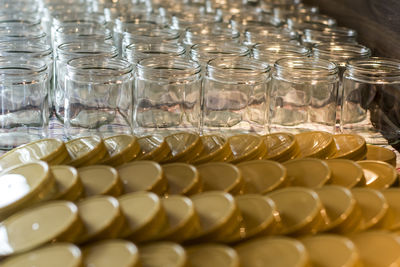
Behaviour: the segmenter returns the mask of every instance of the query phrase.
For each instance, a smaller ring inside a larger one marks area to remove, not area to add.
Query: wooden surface
[[[373,55],[382,56],[400,59],[400,0],[303,0],[304,3],[320,7],[320,12],[336,18],[340,26],[346,26],[354,29],[359,33],[358,42],[372,48]]]

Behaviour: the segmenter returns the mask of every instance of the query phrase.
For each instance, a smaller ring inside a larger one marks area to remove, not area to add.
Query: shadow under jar
[[[136,70],[134,94],[134,99],[133,122],[135,134],[142,135],[157,132],[161,134],[181,130],[185,130],[199,132],[200,120],[200,107],[201,85],[202,81],[200,65],[196,62],[184,58],[164,56],[142,59],[137,65]]]
[[[64,128],[66,136],[69,139],[81,136],[96,135],[104,137],[120,134],[132,134],[132,128],[131,118],[132,114],[132,95],[133,77],[132,66],[128,61],[112,58],[106,58],[84,57],[70,60],[66,68],[65,89],[65,117]]]
[[[256,132],[261,134],[265,132],[265,128],[267,104],[267,92],[270,82],[270,68],[268,64],[247,58],[225,58],[221,57],[209,61],[207,65],[203,88],[203,96],[202,129],[204,133],[216,132],[220,133],[231,134],[242,132]]]
[[[23,144],[46,137],[47,131],[49,114],[48,101],[48,75],[46,62],[36,59],[16,59],[4,58],[0,60],[0,149],[4,150],[8,150]]]
[[[386,144],[399,145],[400,135],[400,60],[372,57],[368,59],[349,60],[343,78],[343,91],[341,121],[341,130],[345,133],[357,133],[365,137],[368,143],[377,144]]]
[[[270,93],[269,121],[270,131],[275,132],[283,131],[287,132],[296,133],[313,130],[319,130],[334,133],[335,129],[337,97],[339,82],[338,69],[336,64],[328,61],[311,58],[284,58],[279,60],[275,63],[272,77],[272,87]]]

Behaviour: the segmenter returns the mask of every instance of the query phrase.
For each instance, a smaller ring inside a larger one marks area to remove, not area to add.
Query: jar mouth
[[[42,57],[51,56],[53,51],[50,45],[40,44],[41,45],[35,44],[28,44],[24,41],[19,41],[15,42],[0,42],[0,55],[4,56],[19,55],[27,54],[33,57]]]
[[[323,27],[325,28],[317,29],[305,29],[304,31],[305,35],[318,35],[330,37],[331,36],[338,36],[355,37],[357,36],[357,32],[354,30],[349,28],[343,27]]]
[[[133,68],[131,64],[127,61],[122,59],[108,58],[103,58],[99,59],[98,57],[85,57],[79,58],[69,60],[67,64],[67,69],[73,73],[79,75],[84,75],[107,76],[111,75],[114,76],[121,76],[127,74],[131,72]]]
[[[270,67],[267,63],[252,59],[241,57],[228,58],[224,57],[219,57],[208,61],[207,66],[207,72],[212,73],[223,75],[248,75],[252,76],[257,75],[264,73],[268,73],[270,71]]]
[[[169,56],[161,56],[159,57],[152,57],[143,59],[138,62],[137,67],[139,74],[145,74],[143,73],[153,74],[157,76],[167,77],[171,74],[171,78],[179,78],[179,76],[183,76],[194,75],[199,74],[201,70],[199,63],[191,60]]]
[[[84,23],[82,24],[75,24],[65,25],[61,26],[56,29],[56,34],[63,35],[84,36],[104,36],[106,37],[111,36],[111,32],[109,29],[105,29],[104,27],[99,25],[99,24]]]
[[[336,43],[333,43],[329,44],[315,44],[313,47],[313,51],[314,55],[319,56],[319,55],[326,56],[338,56],[346,58],[359,57],[367,57],[371,55],[371,51],[368,47],[358,44],[349,44],[351,43],[345,44],[340,43],[334,44]]]
[[[248,47],[242,45],[236,44],[238,45],[228,43],[224,44],[212,43],[209,44],[201,43],[200,44],[196,44],[191,47],[190,53],[192,56],[202,58],[202,57],[225,56],[246,56],[250,54],[250,51]]]
[[[303,22],[317,24],[328,26],[330,27],[335,26],[337,25],[337,21],[333,18],[329,16],[320,14],[300,14],[300,16],[290,17],[290,18],[292,21],[296,21],[297,23],[301,23]]]
[[[348,61],[346,65],[347,69],[352,72],[356,72],[362,74],[375,74],[379,75],[398,76],[400,75],[400,60],[380,57],[373,57],[366,59],[353,59]]]
[[[321,76],[327,76],[334,75],[338,73],[338,68],[336,64],[332,62],[326,60],[313,58],[283,58],[276,61],[274,65],[275,70],[279,73],[297,73],[299,77],[303,75],[306,76],[312,76],[316,75]]]
[[[253,48],[253,53],[262,54],[270,54],[289,55],[296,55],[307,56],[311,53],[310,49],[304,46],[300,45],[285,43],[281,43],[277,42],[279,43],[274,43],[256,44]]]
[[[82,55],[96,55],[114,57],[118,56],[118,52],[117,48],[110,44],[105,43],[93,42],[71,42],[62,44],[57,47],[57,55],[67,56]]]
[[[128,55],[134,55],[135,53],[139,53],[143,55],[174,55],[179,56],[185,54],[186,50],[184,46],[178,44],[170,43],[134,43],[127,46],[126,49],[125,53]]]
[[[247,39],[252,38],[252,36],[259,37],[269,37],[286,38],[292,40],[297,40],[299,36],[297,32],[290,30],[286,28],[281,29],[274,27],[268,27],[252,26],[254,27],[249,27],[245,30],[244,34]]]
[[[220,38],[218,37],[230,39],[238,38],[240,34],[238,30],[227,28],[219,28],[211,26],[206,26],[204,27],[198,26],[194,27],[188,27],[186,30],[186,36],[189,37],[200,37],[207,36],[211,38]]]
[[[0,76],[9,76],[16,77],[21,76],[21,80],[23,79],[22,75],[33,75],[43,73],[47,70],[47,65],[44,61],[37,59],[14,59],[2,58],[0,61]]]
[[[153,25],[157,25],[160,27],[166,27],[168,24],[168,20],[166,17],[162,16],[147,14],[135,14],[129,16],[119,17],[115,19],[115,29],[119,32],[123,32],[125,28],[129,25],[135,25],[144,24]]]
[[[105,25],[106,21],[103,13],[89,13],[79,12],[75,13],[63,13],[53,16],[53,25],[58,26],[56,25],[61,26],[64,24],[69,23],[82,24],[82,23],[86,24],[90,24]]]
[[[135,39],[136,38],[140,39],[141,38],[149,39],[154,38],[161,38],[167,40],[171,40],[179,38],[180,34],[180,31],[172,29],[161,29],[156,28],[152,29],[143,29],[132,32],[125,32],[123,33],[124,37]]]
[[[29,29],[25,29],[24,31],[14,31],[10,29],[6,29],[3,33],[1,29],[0,32],[0,40],[2,36],[12,38],[17,38],[36,39],[40,39],[45,38],[47,34],[45,32],[41,32],[29,31]]]

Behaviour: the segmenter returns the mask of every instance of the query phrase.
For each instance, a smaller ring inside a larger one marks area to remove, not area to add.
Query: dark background
[[[373,55],[400,59],[400,0],[302,0],[307,4],[320,7],[320,13],[326,14],[336,18],[338,25],[353,28],[358,32],[358,42],[371,48]]]

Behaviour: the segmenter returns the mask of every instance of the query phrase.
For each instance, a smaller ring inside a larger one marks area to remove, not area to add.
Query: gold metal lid
[[[155,242],[147,245],[141,246],[139,248],[139,254],[142,267],[154,267],[158,266],[181,267],[185,267],[187,263],[187,258],[186,253],[183,247],[178,244],[170,242]]]
[[[366,141],[363,137],[356,134],[337,134],[333,136],[336,144],[337,152],[330,158],[338,158],[356,160],[362,160],[365,158],[367,151]]]
[[[140,153],[140,145],[137,138],[131,135],[115,135],[117,136],[112,136],[104,139],[104,143],[108,151],[108,155],[103,159],[102,164],[114,166],[118,166],[131,161],[135,159]]]
[[[87,167],[79,168],[78,173],[81,180],[84,188],[84,192],[85,196],[108,195],[116,197],[122,194],[123,190],[122,182],[116,169],[112,167],[104,165],[93,165]]]
[[[275,133],[267,135],[261,137],[266,145],[267,149],[267,153],[264,155],[264,159],[272,160],[274,161],[283,162],[294,158],[300,153],[300,149],[294,135],[289,133]]]
[[[0,231],[7,233],[7,238],[0,239],[0,256],[7,256],[31,250],[50,242],[55,241],[74,241],[82,230],[82,223],[79,217],[77,206],[71,202],[58,200],[50,202],[28,209],[23,210],[9,217],[0,224]]]
[[[240,267],[239,257],[235,250],[228,246],[220,244],[203,244],[205,245],[200,245],[185,247],[188,259],[189,266],[194,267],[204,267],[202,266],[217,267],[221,266],[228,267]]]
[[[107,149],[103,141],[100,137],[96,136],[90,136],[86,137],[83,137],[71,140],[65,144],[71,158],[71,161],[67,164],[76,167],[80,167],[97,164],[102,161],[104,157],[106,157],[107,153]]]
[[[243,189],[244,183],[240,169],[234,165],[229,163],[221,162],[211,162],[199,165],[196,167],[200,175],[201,179],[203,183],[203,191],[224,191],[234,195],[241,193]]]
[[[361,166],[366,182],[366,186],[370,188],[382,190],[382,189],[386,189],[393,185],[398,179],[398,173],[396,169],[391,165],[387,163],[382,161],[368,160],[356,162]]]
[[[109,267],[113,266],[124,267],[140,267],[139,255],[137,247],[132,242],[124,240],[112,239],[95,243],[89,246],[83,247],[83,259],[85,266],[96,267]]]
[[[389,206],[389,208],[386,214],[382,220],[379,224],[380,228],[389,230],[394,231],[399,231],[400,229],[400,188],[388,188],[390,189],[383,190],[382,193],[387,201]]]
[[[203,149],[202,142],[199,135],[193,133],[182,132],[176,133],[165,137],[165,140],[168,144],[171,150],[171,154],[168,158],[163,161],[164,163],[175,162],[190,162],[199,156]]]
[[[72,201],[79,199],[82,195],[84,190],[83,185],[78,175],[78,171],[73,167],[65,165],[56,165],[51,167],[51,171],[53,174],[58,190],[58,194],[53,198],[58,199],[62,199]]]
[[[158,163],[151,161],[135,161],[119,166],[117,169],[123,184],[125,193],[137,192],[138,191],[151,191],[157,194],[161,195],[165,193],[168,186],[168,182],[164,175],[162,167]]]
[[[330,159],[325,161],[328,165],[332,173],[331,178],[331,183],[336,185],[343,186],[348,188],[352,188],[356,186],[365,186],[365,179],[363,171],[361,167],[358,163],[351,160],[345,159]]]
[[[122,213],[118,200],[109,196],[97,196],[84,199],[77,203],[80,217],[84,225],[84,232],[80,236],[77,242],[82,243],[104,239],[117,237],[122,228],[125,219]]]
[[[396,153],[393,151],[387,148],[373,145],[367,145],[367,149],[366,160],[376,160],[383,161],[395,167],[396,167]]]
[[[164,161],[166,159],[171,156],[171,150],[168,144],[162,136],[158,135],[154,135],[150,136],[147,136],[139,138],[138,141],[139,144],[141,149],[141,152],[137,158],[139,160],[150,160],[158,162]]]
[[[228,139],[233,155],[231,162],[235,164],[240,162],[252,160],[259,159],[266,153],[266,146],[261,137],[256,135],[248,134],[243,134],[241,135],[237,135],[229,137]]]
[[[57,192],[56,184],[53,176],[50,171],[49,165],[46,162],[40,161],[17,165],[5,170],[4,170],[0,176],[0,219],[3,220],[8,216],[22,209],[42,201],[52,198]]]
[[[330,157],[336,153],[336,147],[333,135],[326,132],[316,131],[312,131],[310,132],[306,132],[294,135],[299,146],[301,152],[299,157],[306,158],[314,158],[325,159]]]
[[[311,188],[317,188],[322,186],[330,181],[331,177],[331,171],[328,166],[325,162],[319,159],[313,158],[305,158],[301,159],[296,159],[288,161],[283,164],[287,171],[287,178],[291,186],[299,186]]]
[[[23,163],[27,163],[40,160],[47,162],[51,165],[55,165],[60,164],[68,160],[68,153],[65,145],[62,141],[55,139],[42,139],[37,141],[20,146],[6,153],[0,157],[0,171]]]
[[[217,162],[222,161],[226,161],[232,156],[232,152],[229,144],[225,138],[221,136],[217,135],[207,135],[205,136],[201,136],[201,140],[203,145],[203,149],[200,155],[191,162],[194,164],[200,164],[209,162],[213,161]]]
[[[165,176],[168,182],[168,194],[176,194],[191,195],[199,192],[202,188],[202,182],[198,170],[192,165],[185,163],[170,163],[162,165],[162,167]]]
[[[82,267],[83,263],[80,249],[76,246],[72,244],[68,243],[55,243],[26,253],[8,258],[1,263],[1,267],[30,267],[34,266],[41,267],[52,267],[56,266],[61,267]]]

